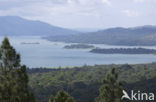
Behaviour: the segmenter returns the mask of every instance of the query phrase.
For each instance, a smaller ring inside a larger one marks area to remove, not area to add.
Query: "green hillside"
[[[156,87],[152,87],[156,85],[156,63],[150,63],[152,64],[148,64],[128,65],[129,64],[121,65],[103,65],[87,66],[70,68],[60,69],[29,69],[28,71],[30,79],[30,83],[29,84],[36,96],[39,101],[40,102],[47,102],[47,101],[50,96],[50,95],[54,95],[58,92],[56,91],[62,90],[62,89],[66,91],[72,96],[76,99],[77,102],[94,102],[94,100],[99,94],[99,89],[102,84],[102,80],[106,75],[108,71],[112,68],[117,68],[117,72],[119,73],[119,78],[120,80],[123,84],[124,88],[129,90],[132,89],[140,90],[150,92],[156,92]]]

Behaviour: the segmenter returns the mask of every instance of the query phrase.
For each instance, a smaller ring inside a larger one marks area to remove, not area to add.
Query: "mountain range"
[[[5,36],[41,36],[46,39],[52,41],[58,41],[70,43],[82,43],[97,44],[101,44],[120,45],[130,45],[128,46],[144,45],[151,46],[156,45],[156,26],[146,25],[147,26],[132,27],[128,28],[118,27],[100,30],[98,31],[89,29],[93,32],[90,32],[80,31],[63,28],[52,25],[49,24],[41,21],[37,21],[25,19],[17,16],[0,16],[0,35]]]
[[[93,32],[82,34],[75,35],[69,36],[64,36],[60,37],[56,36],[55,37],[51,37],[45,38],[52,41],[61,41],[65,42],[80,43],[98,44],[102,44],[117,45],[130,45],[128,46],[144,45],[151,46],[156,45],[156,26],[155,26],[147,25],[149,26],[145,26],[135,27],[127,28],[119,27],[106,29],[95,32]]]
[[[80,32],[72,30],[59,27],[54,26],[44,22],[38,21],[29,20],[16,16],[0,16],[0,35],[7,36],[13,36],[11,35],[16,36],[47,36],[54,35],[52,36],[57,35],[65,35],[76,34],[80,33]]]

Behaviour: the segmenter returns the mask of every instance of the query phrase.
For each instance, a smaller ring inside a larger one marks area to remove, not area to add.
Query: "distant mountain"
[[[38,35],[40,36],[61,35],[72,35],[80,33],[80,32],[75,31],[73,30],[57,27],[40,21],[35,21],[24,19],[20,17],[14,16],[0,16],[0,35],[4,35],[6,36],[11,35],[16,36],[20,36],[25,35],[23,36],[30,35],[28,36],[32,35],[34,36]]]
[[[127,45],[131,46],[138,45],[156,45],[156,26],[140,26],[142,27],[125,28],[120,27],[107,29],[98,31],[96,32],[87,33],[78,35],[71,36],[55,37],[49,37],[46,39],[53,41],[62,41],[66,42],[81,43],[101,44],[119,45]]]
[[[74,28],[76,29],[72,29],[78,31],[85,33],[90,32],[94,32],[99,31],[100,28]]]

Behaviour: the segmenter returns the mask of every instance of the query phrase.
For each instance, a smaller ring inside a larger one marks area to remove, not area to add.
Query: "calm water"
[[[50,42],[40,38],[41,37],[9,37],[10,40],[12,45],[14,46],[21,55],[22,59],[22,63],[25,64],[30,67],[47,67],[72,66],[80,66],[85,64],[89,65],[100,64],[121,64],[130,63],[128,64],[144,63],[155,62],[156,60],[156,55],[149,55],[143,54],[145,55],[140,55],[134,54],[136,55],[131,55],[125,54],[127,55],[117,54],[96,54],[87,52],[90,50],[82,50],[84,49],[78,50],[73,50],[63,49],[63,46],[68,45],[64,43],[60,43]],[[105,48],[128,48],[128,46],[118,46],[100,45],[96,45],[94,46]],[[41,44],[21,44],[22,42],[31,43],[35,42],[39,42]],[[143,47],[152,49],[156,49],[156,46],[151,47],[141,46]],[[0,41],[2,41],[3,37],[0,37]],[[137,47],[142,47],[140,46],[134,46]]]

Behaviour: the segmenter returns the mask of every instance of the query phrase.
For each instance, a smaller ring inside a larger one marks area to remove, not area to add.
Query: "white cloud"
[[[139,13],[137,11],[127,10],[122,10],[121,12],[125,14],[126,16],[131,17],[135,17],[139,16]]]
[[[46,13],[49,14],[57,15],[60,14],[81,14],[88,15],[92,13],[93,16],[94,12],[94,9],[97,9],[99,5],[100,6],[106,6],[102,4],[111,5],[111,2],[108,0],[0,0],[0,5],[1,15],[8,15],[6,14],[12,15],[12,14],[16,15],[25,16],[25,14],[32,15],[32,12],[34,12],[34,14],[33,15],[38,14],[36,15],[41,14],[41,15]],[[31,12],[30,13],[30,14],[27,13]]]
[[[141,3],[145,1],[146,0],[134,0],[134,2],[139,3]]]
[[[140,25],[140,22],[144,21],[148,22],[150,21],[147,17],[151,17],[155,18],[156,16],[154,11],[152,10],[156,9],[155,2],[156,0],[0,0],[0,15],[14,15],[21,16],[26,18],[40,20],[45,21],[52,24],[67,27],[76,27],[82,25],[85,27],[90,26],[94,26],[96,27],[100,25],[106,26],[107,25],[121,25],[131,24],[129,17],[133,17],[133,20]],[[122,19],[124,21],[123,22],[118,20],[118,19]],[[129,23],[125,24],[124,20]],[[137,17],[141,15],[143,17]],[[139,4],[137,3],[141,3],[141,5]],[[153,21],[150,22],[154,23]]]
[[[145,2],[156,3],[156,0],[132,0],[136,3],[144,3]]]
[[[102,0],[102,2],[110,6],[113,4],[108,0]]]

